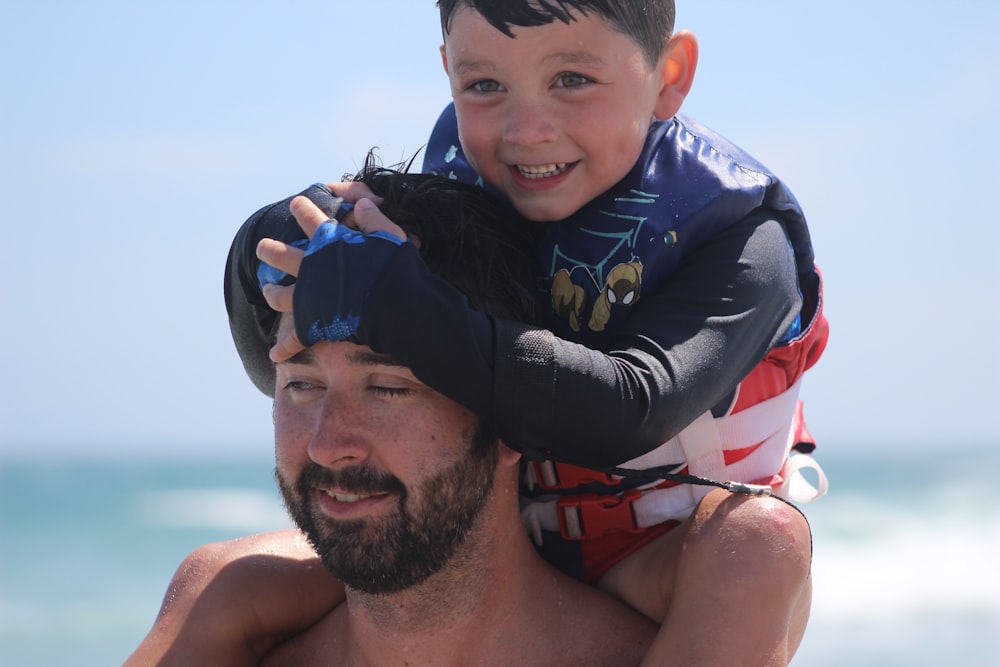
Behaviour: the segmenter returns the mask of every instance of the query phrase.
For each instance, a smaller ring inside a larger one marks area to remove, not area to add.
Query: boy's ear
[[[693,83],[698,59],[698,44],[694,34],[688,31],[679,31],[672,36],[664,50],[662,69],[663,82],[653,114],[656,119],[665,120],[673,117],[679,110]]]
[[[444,70],[447,75],[449,73],[448,66],[448,61],[447,56],[446,49],[444,44],[442,44],[439,49]]]

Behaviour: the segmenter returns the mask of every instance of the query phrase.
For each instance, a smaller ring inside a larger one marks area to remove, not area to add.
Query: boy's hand
[[[362,197],[343,223],[335,223],[306,197],[298,197],[291,202],[290,209],[310,241],[309,247],[303,250],[272,239],[263,239],[258,246],[257,255],[263,262],[292,276],[298,276],[302,268],[303,259],[310,256],[308,272],[299,298],[301,313],[296,317],[297,327],[303,335],[310,334],[309,344],[324,340],[342,340],[356,331],[344,326],[347,316],[359,313],[370,284],[394,247],[407,239],[405,233],[381,213],[370,198]],[[280,312],[292,312],[296,299],[294,286],[271,284],[263,286],[263,294],[270,307]],[[270,352],[270,358],[276,362],[284,361],[304,348],[297,333],[290,331],[280,337]],[[360,182],[330,185],[334,193],[348,200],[370,190]]]

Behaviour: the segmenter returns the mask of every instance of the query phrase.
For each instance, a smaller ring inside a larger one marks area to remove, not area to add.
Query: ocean
[[[121,664],[149,628],[177,563],[198,544],[288,526],[272,477],[270,461],[144,460],[97,461],[0,459],[0,667],[106,667]],[[832,483],[828,496],[804,508],[814,528],[814,601],[811,622],[793,667],[862,666],[991,667],[1000,666],[1000,576],[996,562],[1000,547],[1000,511],[993,502],[1000,447],[908,454],[904,457],[848,455],[825,443],[820,458]]]

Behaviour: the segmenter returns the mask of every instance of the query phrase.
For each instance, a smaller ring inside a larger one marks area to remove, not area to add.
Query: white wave
[[[199,488],[151,492],[144,495],[139,499],[139,510],[142,520],[158,527],[181,529],[186,528],[208,528],[252,532],[280,529],[290,527],[290,521],[279,499],[274,495],[251,489],[231,488]]]
[[[822,617],[876,618],[972,613],[1000,619],[1000,577],[996,576],[995,555],[1000,549],[1000,513],[980,489],[955,485],[936,489],[912,498],[895,500],[859,495],[827,499],[807,510],[815,530],[814,583],[814,615]]]

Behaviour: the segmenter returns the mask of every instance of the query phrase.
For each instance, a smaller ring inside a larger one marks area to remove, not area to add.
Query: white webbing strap
[[[774,494],[786,499],[800,503],[806,503],[814,501],[827,493],[829,486],[828,479],[817,461],[811,456],[807,454],[794,454],[787,459],[781,471],[783,483],[774,489]],[[817,478],[817,486],[813,486],[811,482],[801,473],[805,469],[810,469],[816,472]]]
[[[555,501],[534,501],[522,502],[520,513],[523,525],[537,546],[541,547],[543,543],[542,531],[559,531],[559,525]]]
[[[723,450],[743,449],[765,441],[777,434],[782,434],[781,445],[785,444],[783,436],[788,432],[796,408],[800,386],[801,380],[782,393],[737,413],[715,418],[707,411],[679,434],[656,449],[622,464],[620,468],[640,470],[666,466],[687,461],[689,465],[698,459],[697,467],[708,473],[714,470],[720,471],[718,475],[702,474],[689,467],[690,473],[711,479],[724,480],[728,478],[719,470],[725,468]],[[777,472],[776,467],[767,474]]]
[[[723,416],[716,420],[720,438],[726,445],[726,449],[738,449],[759,443],[778,433],[787,433],[791,425],[798,401],[801,385],[801,378],[785,391],[777,395],[734,414]]]
[[[705,412],[676,436],[688,466],[689,474],[712,480],[726,481],[727,477],[723,443],[717,424],[717,419],[712,416],[711,412]],[[689,487],[696,503],[715,487],[704,485],[684,485]]]
[[[687,462],[688,470],[692,475],[714,480],[766,484],[779,470],[784,482],[773,491],[780,497],[797,502],[808,502],[826,494],[828,482],[820,466],[811,456],[800,454],[788,457],[795,438],[793,421],[801,385],[800,381],[781,394],[734,414],[715,418],[707,411],[676,436],[654,450],[623,464],[622,468],[639,470]],[[658,482],[652,480],[640,498],[631,503],[638,527],[648,527],[669,520],[687,518],[700,499],[716,487],[689,484],[653,489]],[[541,544],[541,530],[560,531],[557,500],[523,501],[522,520],[537,543]],[[751,454],[727,467],[724,451],[756,446]],[[579,530],[579,518],[574,512],[565,517],[567,528],[571,534]],[[815,470],[818,477],[818,488],[811,485],[800,471],[808,468]]]

